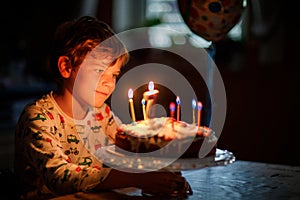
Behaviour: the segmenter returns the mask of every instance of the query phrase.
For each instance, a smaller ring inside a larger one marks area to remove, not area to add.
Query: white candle
[[[199,100],[198,103],[198,127],[200,127],[201,123],[201,116],[202,104]]]
[[[148,91],[147,91],[143,93],[143,97],[147,102],[146,109],[146,113],[147,119],[151,118],[150,112],[151,106],[155,104],[155,101],[157,96],[159,92],[159,90],[155,89],[154,88],[154,83],[155,82],[151,81],[148,84]]]
[[[136,121],[134,109],[133,101],[132,97],[133,99],[133,90],[130,88],[128,92],[129,104],[130,102],[130,108],[132,120],[134,123]]]
[[[180,121],[180,99],[178,95],[176,99],[177,107],[177,121]]]
[[[159,92],[158,90],[154,89],[154,83],[155,82],[151,81],[148,83],[148,91],[147,91],[143,93],[143,97],[146,101],[152,98],[155,98]]]
[[[193,99],[192,102],[192,123],[195,124],[195,112],[196,104],[197,104],[195,99]]]
[[[145,99],[142,99],[141,104],[142,102],[142,107],[144,120],[147,120],[146,110],[145,105],[145,101],[146,103]]]

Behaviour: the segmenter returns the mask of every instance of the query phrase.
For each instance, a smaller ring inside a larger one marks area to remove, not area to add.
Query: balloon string
[[[210,97],[214,96],[213,95],[209,95],[213,93],[213,89],[214,69],[212,65],[213,65],[213,61],[215,57],[216,48],[214,42],[212,42],[210,46],[207,48],[207,52],[209,56],[207,66],[207,80],[208,94],[206,94],[206,102],[210,102]],[[213,106],[212,104],[211,106],[211,111],[209,112],[205,112],[206,114],[205,118],[206,118],[208,126],[210,127],[211,125],[211,115],[213,107]],[[211,101],[212,103],[213,104],[213,98]]]
[[[214,42],[212,41],[211,45],[207,48],[207,51],[212,60],[214,60],[215,59],[216,47]]]

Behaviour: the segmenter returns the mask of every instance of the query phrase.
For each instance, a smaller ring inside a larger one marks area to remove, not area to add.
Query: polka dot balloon
[[[209,41],[215,42],[221,40],[225,37],[232,27],[236,25],[239,21],[241,17],[241,14],[244,8],[243,4],[243,0],[177,0],[179,9],[184,21],[191,30],[191,31]]]

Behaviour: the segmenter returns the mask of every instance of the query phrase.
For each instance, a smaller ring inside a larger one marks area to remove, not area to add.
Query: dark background
[[[215,43],[216,47],[215,62],[221,73],[225,86],[227,98],[227,114],[224,128],[218,143],[218,148],[230,150],[236,155],[237,159],[271,163],[294,165],[300,165],[298,142],[300,132],[292,128],[298,119],[299,102],[296,96],[298,89],[299,81],[297,73],[299,65],[297,48],[299,43],[299,36],[296,32],[295,15],[291,10],[291,5],[268,0],[261,1],[265,31],[260,33],[250,30],[256,24],[255,17],[257,13],[251,6],[247,6],[247,22],[244,28],[245,36],[241,41],[234,41],[228,38]],[[13,164],[13,133],[18,113],[22,107],[28,100],[33,99],[50,90],[54,87],[47,70],[47,60],[51,43],[52,34],[59,23],[77,17],[82,14],[81,9],[84,1],[79,0],[23,1],[12,0],[1,2],[0,23],[1,28],[0,35],[1,40],[0,53],[0,91],[1,95],[0,106],[0,144],[1,168],[11,168]],[[113,16],[117,1],[99,0],[95,15],[113,27]],[[136,6],[132,2],[129,6]],[[137,22],[136,27],[142,25]],[[136,7],[134,12],[139,12]]]

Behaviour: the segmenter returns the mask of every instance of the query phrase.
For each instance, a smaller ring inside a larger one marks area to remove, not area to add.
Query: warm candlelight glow
[[[200,127],[201,123],[201,116],[202,104],[199,100],[198,103],[198,127]]]
[[[180,119],[180,102],[181,104],[180,99],[178,95],[176,99],[177,107],[177,121],[181,120]]]
[[[142,102],[142,107],[144,120],[147,120],[146,110],[145,105],[146,102],[145,99],[142,99],[141,104]]]
[[[193,99],[192,102],[192,122],[194,125],[195,121],[195,111],[196,105],[197,103],[195,99]]]
[[[134,109],[133,101],[132,97],[133,99],[133,90],[130,88],[128,91],[128,95],[130,106],[130,108],[132,120],[134,123],[136,121]]]

